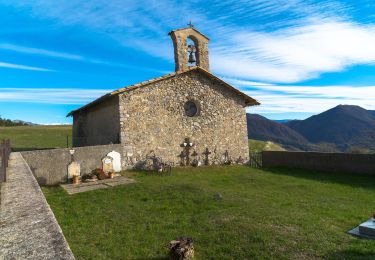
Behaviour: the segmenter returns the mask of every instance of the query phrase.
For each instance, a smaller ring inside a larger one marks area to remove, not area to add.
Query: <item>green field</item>
[[[347,174],[333,174],[280,169],[258,170],[242,166],[183,168],[174,169],[172,176],[156,176],[140,172],[128,172],[124,174],[136,179],[139,183],[69,196],[59,187],[42,188],[77,259],[166,259],[166,244],[171,240],[182,235],[190,236],[194,239],[197,259],[247,259],[251,258],[270,259],[313,259],[317,258],[340,259],[373,259],[375,255],[375,242],[358,239],[346,234],[347,231],[368,218],[372,213],[373,199],[375,195],[375,179],[370,176],[354,176]],[[68,136],[71,143],[71,126],[29,126],[27,127],[0,127],[0,138],[11,138],[13,150],[27,150],[66,147]],[[282,146],[269,142],[249,140],[249,148],[251,152],[259,152],[263,150],[283,150]],[[214,195],[219,192],[223,196],[223,200],[215,200]]]
[[[5,127],[0,127],[0,140],[5,138],[7,139],[11,139],[11,143],[13,151],[19,151],[41,149],[60,148],[67,147],[67,135],[68,137],[68,145],[72,145],[71,144],[72,127],[70,125],[66,126],[58,125],[60,126],[27,126]]]
[[[257,140],[249,139],[249,151],[252,153],[258,153],[262,151],[285,151],[285,149],[279,145],[275,143],[268,141],[261,141]]]
[[[172,176],[157,176],[139,172],[126,172],[139,183],[72,195],[68,195],[60,188],[42,188],[77,259],[166,259],[166,244],[171,240],[183,235],[193,237],[197,259],[314,259],[318,258],[339,259],[375,259],[375,241],[358,239],[346,234],[348,230],[365,220],[372,214],[375,194],[375,179],[371,176],[355,176],[347,174],[332,174],[291,170],[258,170],[243,166],[227,166],[223,167],[210,167],[175,169]],[[222,196],[222,200],[217,200],[213,197],[218,191]]]
[[[67,137],[68,139],[68,145],[71,146],[72,136],[72,125],[61,125],[59,126],[27,126],[5,127],[0,127],[0,140],[5,138],[7,139],[11,139],[12,145],[12,149],[15,151],[19,151],[41,149],[62,148],[67,147]],[[280,145],[270,142],[261,141],[255,140],[249,140],[249,146],[250,152],[259,152],[266,150],[280,151],[284,150]]]

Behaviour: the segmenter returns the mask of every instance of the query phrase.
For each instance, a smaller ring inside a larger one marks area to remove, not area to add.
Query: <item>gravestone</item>
[[[348,231],[349,234],[359,237],[369,239],[375,240],[375,213],[374,216],[365,222],[353,229]]]
[[[102,168],[105,173],[113,172],[113,158],[109,156],[107,156],[102,159]]]
[[[70,180],[74,177],[72,176],[80,176],[80,164],[77,162],[74,161],[72,162],[68,165],[68,180]]]
[[[359,225],[359,233],[362,234],[369,236],[375,237],[375,223],[373,218]]]
[[[111,151],[111,152],[107,154],[107,156],[112,158],[113,170],[115,172],[120,172],[122,170],[121,165],[121,157],[120,153],[119,153],[115,151]],[[129,154],[128,155],[129,157]]]

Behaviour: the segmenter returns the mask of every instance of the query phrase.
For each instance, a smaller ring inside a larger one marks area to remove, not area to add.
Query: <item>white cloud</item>
[[[23,102],[34,103],[57,104],[69,104],[80,105],[85,104],[92,101],[101,96],[111,91],[112,90],[106,89],[85,89],[63,88],[0,88],[0,102]]]
[[[167,0],[151,0],[144,4],[143,2],[118,0],[108,1],[103,0],[62,2],[57,5],[52,1],[42,0],[18,1],[0,1],[6,5],[11,5],[22,10],[26,10],[39,18],[51,19],[62,26],[78,26],[101,35],[105,35],[126,46],[140,49],[151,55],[163,58],[173,62],[173,52],[166,32],[192,19],[199,29],[211,38],[210,48],[211,70],[223,76],[282,83],[290,83],[318,77],[323,73],[342,71],[353,65],[375,63],[375,26],[370,24],[358,24],[352,21],[348,13],[351,7],[337,1],[291,0],[244,0],[212,1],[208,3],[200,0],[175,3]],[[31,52],[58,57],[81,59],[79,55],[39,50],[26,47],[18,51]],[[93,58],[91,62],[102,63]]]
[[[25,70],[38,71],[54,71],[49,69],[43,68],[30,66],[18,64],[8,63],[4,62],[0,62],[0,67],[4,68],[13,69]]]
[[[34,48],[23,46],[6,43],[0,43],[0,49],[7,50],[30,54],[34,54],[52,57],[53,57],[76,60],[80,60],[85,59],[81,56],[67,53],[59,52],[48,50],[38,48]]]
[[[375,26],[358,25],[346,22],[324,21],[319,23],[284,29],[272,33],[244,31],[235,33],[225,46],[214,46],[212,53],[212,69],[223,75],[233,76],[248,79],[285,83],[296,82],[316,77],[322,73],[341,71],[352,65],[375,63]]]
[[[104,65],[107,66],[119,67],[123,68],[139,70],[144,71],[150,71],[162,73],[169,73],[162,70],[157,69],[149,67],[144,67],[131,65],[96,59],[85,57],[80,55],[54,51],[41,48],[35,48],[24,46],[6,43],[0,43],[0,49],[22,53],[30,54],[39,55],[56,58],[60,58],[65,59],[78,61]],[[14,68],[23,69],[35,70],[52,71],[52,70],[27,66],[15,65],[16,64],[3,63],[7,64],[8,68]],[[9,65],[13,65],[12,67]]]
[[[341,104],[353,105],[357,105],[370,110],[375,110],[375,103],[372,101],[375,100],[375,86],[284,86],[261,83],[248,82],[243,80],[227,79],[228,82],[236,86],[245,93],[261,102],[261,106],[252,107],[248,108],[248,112],[265,114],[276,113],[307,113],[314,114],[319,113]]]

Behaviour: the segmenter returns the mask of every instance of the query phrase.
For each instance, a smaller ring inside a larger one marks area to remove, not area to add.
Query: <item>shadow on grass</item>
[[[12,152],[19,152],[28,151],[41,150],[45,150],[58,149],[67,148],[65,147],[53,147],[45,148],[29,147],[24,147],[26,148],[20,147],[13,147],[11,148]]]
[[[274,174],[285,175],[294,177],[301,178],[328,183],[333,183],[347,185],[353,187],[357,187],[375,190],[375,176],[367,174],[344,173],[334,172],[327,172],[308,170],[289,168],[281,167],[279,168],[263,168],[264,172],[269,172]]]
[[[350,249],[346,249],[348,250],[345,250],[333,252],[324,257],[326,259],[375,259],[375,256],[373,252],[361,252],[357,250]]]
[[[159,257],[144,258],[134,258],[137,260],[170,260],[171,258],[167,256],[157,256]]]

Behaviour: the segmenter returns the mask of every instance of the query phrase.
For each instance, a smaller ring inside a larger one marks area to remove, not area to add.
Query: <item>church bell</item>
[[[191,63],[195,63],[196,61],[195,56],[192,51],[191,53],[190,51],[189,56],[188,62]]]

